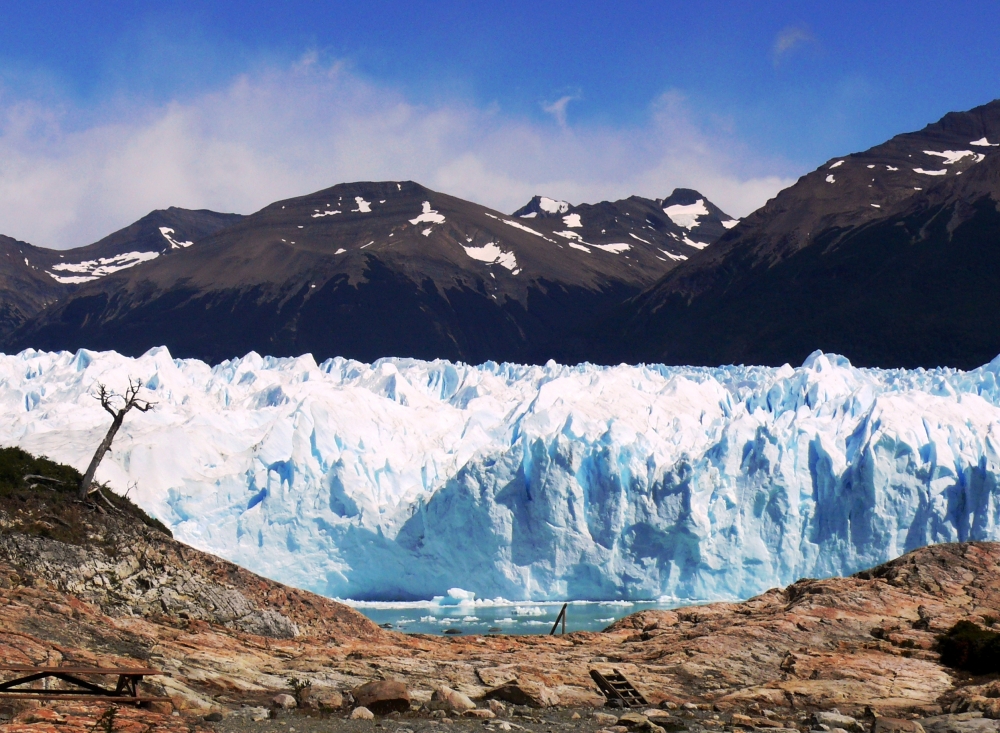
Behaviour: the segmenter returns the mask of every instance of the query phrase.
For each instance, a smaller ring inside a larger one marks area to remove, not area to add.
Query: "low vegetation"
[[[0,519],[5,530],[29,535],[49,538],[76,545],[87,544],[90,520],[95,514],[114,515],[127,521],[132,520],[169,535],[169,529],[157,520],[151,517],[127,498],[114,493],[105,487],[84,500],[79,500],[78,491],[82,476],[77,470],[42,457],[36,457],[18,448],[0,448]]]

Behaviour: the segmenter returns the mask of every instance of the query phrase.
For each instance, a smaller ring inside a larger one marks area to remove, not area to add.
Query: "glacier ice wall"
[[[98,381],[121,390],[130,376],[143,378],[156,410],[129,415],[97,477],[130,496],[173,529],[177,538],[279,580],[331,596],[386,600],[426,598],[456,586],[508,599],[738,598],[806,576],[850,573],[932,542],[999,538],[1000,358],[976,371],[856,369],[841,357],[816,353],[799,368],[726,367],[712,368],[480,365],[388,359],[370,365],[347,360],[271,359],[252,354],[212,368],[195,360],[176,360],[160,347],[137,359],[89,351],[0,356],[0,441],[84,468],[109,421],[92,395]]]

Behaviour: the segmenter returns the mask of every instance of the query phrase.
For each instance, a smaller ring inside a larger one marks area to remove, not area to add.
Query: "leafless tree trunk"
[[[127,412],[134,408],[142,412],[150,410],[156,404],[136,398],[142,386],[142,381],[137,379],[134,383],[130,377],[129,387],[124,395],[120,395],[107,389],[105,385],[100,383],[97,397],[105,410],[112,415],[113,421],[107,433],[97,449],[80,483],[79,490],[79,499],[85,499],[91,492],[91,485],[98,466],[105,455],[110,449],[113,439],[121,426]],[[115,409],[113,402],[121,399],[124,403],[121,408]]]

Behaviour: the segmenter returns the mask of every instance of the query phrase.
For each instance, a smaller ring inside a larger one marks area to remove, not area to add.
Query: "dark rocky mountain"
[[[779,194],[704,251],[633,300],[596,330],[588,349],[600,359],[695,364],[800,362],[816,348],[847,355],[855,364],[886,367],[947,366],[972,368],[1000,354],[1000,101],[965,112],[949,114],[918,132],[902,134],[869,150],[830,161]]]
[[[243,217],[235,214],[225,214],[204,210],[188,210],[171,207],[165,210],[156,210],[131,225],[89,245],[68,250],[57,250],[38,247],[0,235],[0,345],[13,330],[73,293],[79,284],[94,281],[113,273],[188,247],[195,241],[239,221]]]
[[[408,182],[350,183],[271,205],[183,249],[85,284],[17,330],[5,349],[114,349],[132,355],[165,343],[174,355],[197,357],[214,363],[252,350],[274,355],[346,356],[368,361],[384,356],[532,362],[576,358],[592,325],[715,239],[731,219],[694,191],[678,191],[664,202],[636,198],[575,208],[540,196],[514,217]]]

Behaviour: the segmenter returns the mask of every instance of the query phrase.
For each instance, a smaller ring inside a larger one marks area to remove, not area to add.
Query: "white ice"
[[[501,250],[497,243],[489,243],[480,247],[462,246],[466,253],[471,258],[491,264],[499,264],[512,272],[516,275],[517,265],[516,258],[513,252]]]
[[[614,254],[618,254],[631,250],[631,245],[624,243],[594,244],[587,243],[590,246]]]
[[[943,165],[951,165],[961,160],[966,157],[975,156],[975,155],[972,151],[966,150],[959,151],[947,150],[940,152],[928,150],[922,151],[927,155],[944,158]]]
[[[830,169],[834,169],[842,165],[845,161],[843,160],[839,160],[829,166]]]
[[[947,169],[937,170],[927,170],[920,168],[914,168],[913,170],[918,173],[931,176],[942,176],[947,174]]]
[[[684,255],[677,255],[673,254],[666,250],[659,250],[668,257],[676,261],[683,261],[688,259],[688,257]]]
[[[187,542],[286,583],[335,597],[432,599],[460,587],[481,597],[517,600],[745,597],[801,578],[853,573],[928,543],[1000,539],[1000,359],[973,371],[857,369],[837,355],[812,354],[799,368],[731,367],[469,365],[393,358],[367,364],[337,358],[319,365],[309,356],[274,360],[253,354],[212,367],[195,360],[176,360],[162,347],[135,359],[89,351],[0,356],[0,442],[85,468],[110,419],[92,396],[98,382],[120,390],[130,377],[143,379],[155,410],[129,414],[97,476],[122,493],[135,481],[130,496]]]
[[[563,217],[564,225],[569,228],[582,228],[581,214],[570,214]]]
[[[970,142],[969,144],[975,146],[987,147],[991,147],[1000,145],[1000,143],[989,143],[986,137],[983,137],[978,140]]]
[[[710,243],[697,242],[692,240],[686,236],[682,240],[684,244],[700,250],[706,248]]]
[[[429,223],[433,224],[445,222],[445,217],[432,209],[429,201],[424,201],[422,205],[422,213],[414,219],[409,220],[412,225],[417,225],[421,223]]]
[[[320,212],[319,210],[316,210],[316,213],[312,214],[312,218],[318,218],[339,214],[342,212],[339,210],[328,210]]]
[[[539,208],[547,213],[554,214],[561,214],[566,212],[570,207],[568,202],[556,200],[542,196],[539,201]]]
[[[164,227],[158,227],[161,234],[170,244],[172,249],[176,249],[185,248],[190,246],[194,243],[191,241],[182,242],[175,240],[172,236],[175,232],[172,228]]]
[[[709,213],[705,205],[704,199],[700,199],[693,204],[685,205],[675,204],[663,209],[664,213],[672,220],[675,225],[689,230],[699,225],[698,217],[708,215]]]
[[[649,241],[645,240],[630,232],[629,231],[629,236],[639,241],[647,244],[651,244]]]
[[[487,216],[510,226],[542,238],[553,243],[556,240],[552,240],[539,232],[517,222],[501,218],[486,212],[486,216]]]
[[[371,213],[371,206],[370,202],[364,200],[363,197],[357,196],[359,197],[355,197],[355,201],[358,208],[351,211],[357,213]]]
[[[49,271],[45,271],[48,275],[59,282],[67,284],[88,282],[121,270],[127,269],[159,257],[159,252],[130,252],[110,257],[73,263],[60,262],[52,266],[53,271],[76,273],[70,276],[58,275]]]
[[[835,176],[832,174],[828,174],[826,177],[826,182],[831,183],[835,183]]]
[[[729,229],[733,228],[739,223],[740,219],[735,219],[731,220],[725,220],[721,222],[725,229]]]

